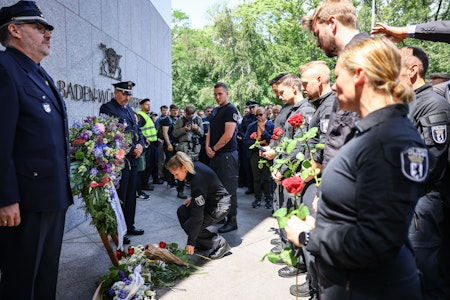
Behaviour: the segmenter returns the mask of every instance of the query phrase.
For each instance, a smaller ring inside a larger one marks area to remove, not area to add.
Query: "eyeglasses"
[[[41,34],[51,33],[52,31],[40,23],[32,23],[22,22],[18,22],[13,24],[20,26],[25,24],[34,25],[35,25],[34,28]]]
[[[256,114],[256,116],[263,116],[265,114]]]

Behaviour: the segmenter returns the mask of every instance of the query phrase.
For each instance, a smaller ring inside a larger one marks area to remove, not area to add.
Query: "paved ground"
[[[209,261],[194,256],[192,262],[202,267],[200,271],[178,283],[172,290],[166,289],[157,291],[157,298],[166,300],[179,299],[213,300],[230,299],[295,299],[289,292],[289,287],[298,280],[302,284],[305,279],[303,274],[297,278],[281,278],[276,273],[282,266],[273,264],[267,261],[261,262],[261,258],[271,249],[270,240],[275,237],[273,230],[276,226],[276,220],[270,216],[270,211],[264,208],[253,209],[250,204],[253,200],[252,196],[245,195],[245,190],[240,188],[238,192],[238,230],[224,234],[232,248],[232,254],[219,260]],[[65,233],[61,256],[57,300],[92,299],[96,286],[102,275],[107,274],[111,263],[95,228],[87,221]],[[187,239],[177,220],[176,209],[183,202],[176,197],[176,189],[167,189],[165,185],[156,185],[155,191],[149,192],[152,196],[151,200],[138,200],[136,218],[136,227],[145,229],[145,235],[131,237],[131,245],[165,242],[176,242],[183,248]],[[212,228],[216,229],[221,225],[216,225]]]

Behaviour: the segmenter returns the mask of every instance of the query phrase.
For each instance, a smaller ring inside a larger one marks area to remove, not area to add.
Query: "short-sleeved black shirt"
[[[238,114],[237,110],[233,104],[229,103],[221,107],[214,108],[210,116],[210,146],[213,147],[219,140],[224,133],[225,129],[225,123],[229,122],[233,122],[237,123],[238,118]],[[237,148],[236,129],[231,139],[224,147],[220,148],[217,152],[220,153],[233,151],[238,149]]]

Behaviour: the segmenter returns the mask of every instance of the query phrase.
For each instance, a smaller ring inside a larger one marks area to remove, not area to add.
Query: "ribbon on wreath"
[[[123,240],[125,235],[127,231],[127,228],[125,220],[122,209],[120,204],[120,200],[118,196],[117,192],[112,182],[109,182],[106,186],[106,188],[108,192],[108,201],[110,204],[115,214],[116,219],[117,223],[118,247],[118,249],[123,250]]]

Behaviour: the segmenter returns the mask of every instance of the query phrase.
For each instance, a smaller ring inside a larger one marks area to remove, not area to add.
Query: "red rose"
[[[253,132],[250,136],[250,139],[256,139],[257,135],[257,132]]]
[[[294,177],[287,178],[282,181],[282,186],[286,188],[288,192],[292,194],[297,195],[302,191],[305,186],[305,184],[303,180],[299,177],[298,176],[294,176]]]
[[[281,127],[277,127],[279,128],[275,128],[273,132],[273,136],[274,135],[278,137],[282,135],[284,133]]]
[[[121,260],[122,256],[122,251],[118,249],[116,251],[116,256],[118,260]]]
[[[128,255],[130,256],[134,254],[134,247],[130,246],[129,248],[128,246]]]
[[[159,243],[159,247],[164,249],[165,247],[166,249],[167,244],[165,242],[161,241]]]
[[[73,145],[76,146],[81,145],[85,143],[85,140],[83,139],[76,139],[73,141]]]
[[[303,123],[303,115],[301,114],[297,114],[292,116],[288,119],[288,123],[292,125],[295,129],[295,127],[300,127]]]
[[[274,140],[278,140],[279,137],[275,135],[272,135],[271,139]]]

